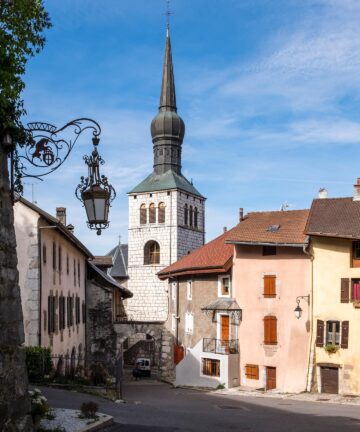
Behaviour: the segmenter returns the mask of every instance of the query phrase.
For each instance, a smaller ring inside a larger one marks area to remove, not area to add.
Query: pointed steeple
[[[154,149],[154,172],[161,175],[170,170],[181,175],[181,146],[183,141],[185,130],[185,125],[182,119],[177,113],[175,86],[169,28],[167,30],[162,82],[160,100],[159,112],[153,120],[151,124],[151,132]]]
[[[163,72],[161,92],[160,99],[160,110],[177,110],[176,105],[176,97],[174,77],[173,68],[172,57],[170,36],[169,34],[169,30],[167,27],[166,40],[165,55],[164,59]]]

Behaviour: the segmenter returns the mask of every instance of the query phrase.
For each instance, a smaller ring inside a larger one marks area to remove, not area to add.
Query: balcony
[[[203,338],[203,352],[218,354],[238,354],[239,352],[238,339],[228,340],[222,340],[210,338]]]

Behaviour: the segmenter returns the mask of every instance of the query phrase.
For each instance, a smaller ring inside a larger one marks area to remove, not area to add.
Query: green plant
[[[217,390],[225,389],[225,384],[221,384],[223,383],[217,385],[219,386],[216,387],[216,391]]]
[[[324,346],[325,351],[329,354],[333,354],[335,353],[339,350],[339,346],[332,344],[328,344]]]
[[[98,409],[98,405],[96,402],[90,401],[88,402],[86,402],[82,403],[81,408],[80,406],[81,413],[80,417],[83,418],[89,419],[93,419],[97,418],[97,415],[96,414]]]
[[[41,418],[43,418],[49,410],[50,409],[46,398],[44,397],[39,389],[34,389],[33,391],[29,391],[30,398],[31,402],[31,413],[34,425],[35,425],[35,429],[36,431],[36,427],[40,422]]]
[[[36,382],[43,381],[45,376],[49,375],[53,368],[51,356],[51,351],[49,348],[37,347],[26,347],[26,364],[29,378],[30,382]]]

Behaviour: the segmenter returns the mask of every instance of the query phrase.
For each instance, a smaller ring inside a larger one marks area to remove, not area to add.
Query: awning
[[[241,319],[242,311],[238,304],[236,300],[232,298],[220,298],[206,306],[200,309],[204,312],[209,316],[212,317],[213,321],[215,320],[216,314],[222,312],[227,313],[231,316],[234,323],[238,323]]]

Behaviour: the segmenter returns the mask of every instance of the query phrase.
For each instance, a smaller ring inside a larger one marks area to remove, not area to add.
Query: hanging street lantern
[[[84,205],[88,219],[87,224],[90,229],[96,230],[98,235],[100,235],[102,230],[108,227],[109,225],[108,217],[110,205],[116,195],[115,189],[108,182],[108,178],[100,174],[99,166],[105,163],[99,154],[97,149],[100,139],[97,137],[93,137],[92,141],[93,141],[94,148],[90,156],[84,156],[85,163],[88,167],[88,177],[81,176],[81,181],[75,192],[76,196]]]
[[[294,310],[295,317],[298,319],[300,319],[302,315],[303,310],[302,309],[300,306],[300,301],[301,299],[305,300],[309,305],[310,303],[310,295],[306,295],[308,296],[298,296],[296,299],[297,305],[295,309]]]

